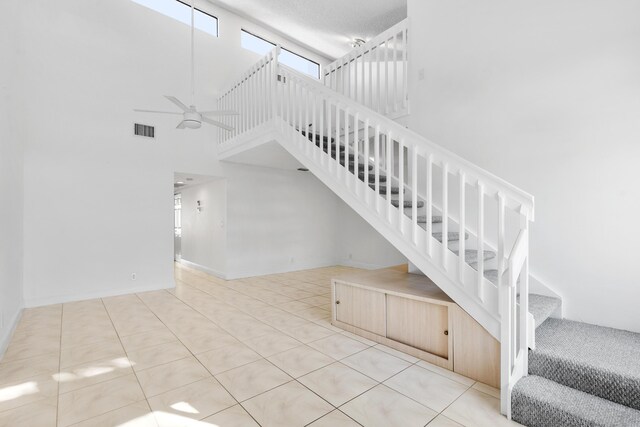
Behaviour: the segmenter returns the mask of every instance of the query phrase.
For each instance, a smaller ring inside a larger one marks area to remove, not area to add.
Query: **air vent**
[[[155,128],[152,126],[141,124],[135,123],[134,126],[134,135],[152,138],[156,137],[155,136]]]

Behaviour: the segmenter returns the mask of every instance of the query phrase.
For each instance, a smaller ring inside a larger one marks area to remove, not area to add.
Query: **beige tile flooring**
[[[499,414],[497,390],[330,326],[330,278],[347,267],[333,267],[230,281],[226,281],[176,265],[176,290],[141,293],[25,310],[8,349],[0,363],[0,426],[259,426],[431,426],[515,426]]]

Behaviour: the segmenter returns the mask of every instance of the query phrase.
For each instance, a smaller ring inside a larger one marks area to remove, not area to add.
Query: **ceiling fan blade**
[[[232,110],[216,110],[212,111],[206,111],[200,112],[200,114],[205,115],[227,116],[239,115],[240,114],[236,111]]]
[[[184,121],[181,121],[176,128],[179,129],[184,129],[186,128],[185,123]]]
[[[176,98],[172,96],[166,96],[165,94],[165,98],[176,105],[185,112],[191,111],[192,110]]]
[[[169,114],[176,115],[183,115],[183,113],[179,112],[160,111],[150,110],[135,109],[132,111],[136,112],[147,113]]]
[[[235,128],[225,125],[225,124],[215,120],[209,118],[204,116],[202,116],[202,121],[219,127],[229,131],[233,131],[234,129]]]

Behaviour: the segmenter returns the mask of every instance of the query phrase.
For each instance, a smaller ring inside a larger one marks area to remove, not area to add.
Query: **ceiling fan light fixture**
[[[197,129],[201,127],[201,122],[196,120],[189,119],[185,119],[183,122],[184,127],[186,128],[193,129]]]
[[[364,39],[360,38],[355,38],[350,44],[352,48],[356,48],[360,47],[366,43],[366,42]]]

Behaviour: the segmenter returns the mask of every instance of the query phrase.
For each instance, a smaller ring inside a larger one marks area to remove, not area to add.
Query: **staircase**
[[[561,303],[558,298],[529,293],[529,224],[534,218],[534,197],[391,120],[408,111],[406,66],[408,29],[405,21],[325,68],[323,83],[301,74],[278,62],[279,48],[274,49],[225,91],[219,100],[219,108],[240,111],[240,115],[221,119],[236,130],[219,132],[219,159],[231,159],[269,144],[286,152],[318,178],[401,252],[408,260],[430,278],[501,343],[501,410],[508,417],[531,426],[637,425],[639,379],[637,336],[557,319]],[[604,420],[610,416],[620,424],[607,424]],[[572,405],[594,408],[584,412]]]

